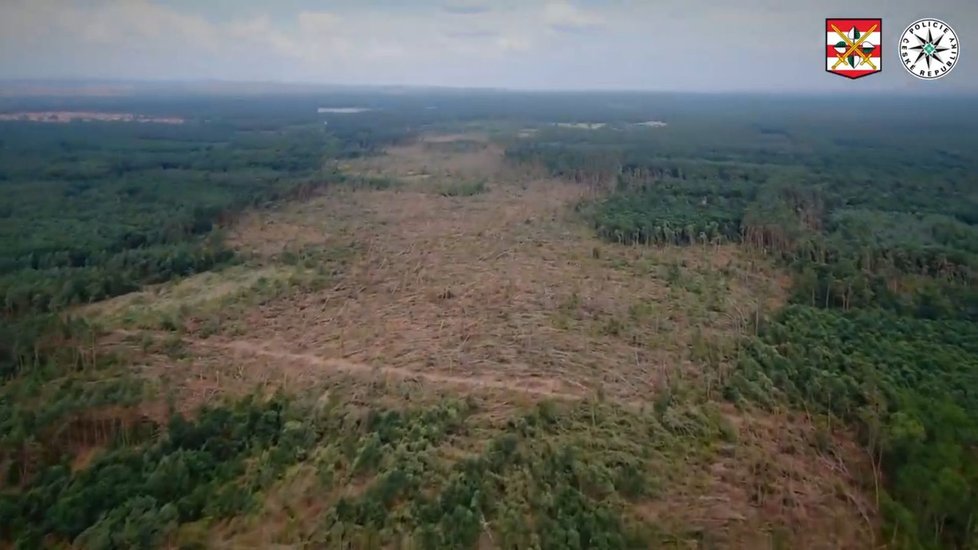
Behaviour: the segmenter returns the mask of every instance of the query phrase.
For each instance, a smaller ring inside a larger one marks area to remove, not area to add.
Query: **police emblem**
[[[953,68],[957,61],[959,44],[956,34],[953,29],[941,20],[933,19],[922,19],[910,24],[901,36],[900,45],[901,59],[908,72],[920,79],[931,80],[943,77]]]
[[[882,67],[881,19],[826,19],[826,71],[852,79],[859,78],[880,72]]]

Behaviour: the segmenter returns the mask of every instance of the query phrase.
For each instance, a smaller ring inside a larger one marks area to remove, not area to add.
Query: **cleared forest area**
[[[0,283],[7,285],[2,397],[0,538],[26,546],[52,540],[86,547],[221,546],[620,548],[672,546],[862,548],[880,544],[966,546],[973,446],[966,416],[973,390],[972,261],[967,246],[974,200],[963,165],[937,172],[927,159],[917,175],[881,164],[895,178],[888,198],[869,192],[865,173],[842,185],[824,160],[853,145],[808,117],[818,105],[768,106],[753,118],[673,98],[541,98],[501,95],[499,112],[451,95],[429,111],[430,97],[387,98],[257,100],[251,113],[214,113],[190,101],[171,111],[134,104],[130,109],[186,118],[183,125],[104,144],[86,164],[68,154],[57,161],[106,180],[86,187],[58,170],[46,175],[64,199],[85,194],[144,198],[116,203],[80,249],[74,239],[45,238],[44,255],[11,238]],[[206,185],[186,187],[211,201],[209,210],[173,210],[165,181],[189,174]],[[152,152],[143,161],[119,167],[117,144],[136,138]],[[30,133],[39,144],[81,124],[45,125],[44,132],[17,121],[10,132]],[[920,188],[928,180],[959,199],[950,210]],[[909,476],[923,465],[949,484],[921,485]],[[189,153],[176,144],[193,136],[195,163],[161,167]],[[920,402],[943,393],[948,399],[930,418]],[[321,111],[331,105],[366,105],[361,113]],[[909,241],[894,230],[897,224],[922,229]],[[924,447],[936,440],[959,461]],[[871,243],[864,228],[891,228]],[[143,221],[172,218],[167,232]],[[778,127],[784,109],[797,121]],[[113,215],[130,221],[115,229]]]
[[[181,292],[158,291],[159,301],[151,297],[137,307],[159,307],[179,315],[161,318],[176,326],[176,332],[161,333],[167,326],[147,326],[148,331],[123,333],[123,350],[140,346],[146,362],[174,382],[184,403],[203,403],[226,392],[246,392],[256,386],[304,393],[310,386],[334,396],[335,387],[371,409],[384,405],[397,411],[407,404],[442,407],[445,400],[465,400],[474,417],[466,422],[479,436],[456,435],[450,445],[437,451],[439,467],[450,473],[462,457],[483,451],[488,438],[505,437],[508,425],[526,411],[542,407],[565,425],[568,452],[581,453],[580,468],[595,467],[589,446],[570,451],[599,427],[571,419],[588,411],[639,426],[650,417],[675,425],[665,431],[678,439],[665,448],[636,455],[621,449],[622,466],[610,465],[607,476],[624,467],[633,477],[626,481],[609,480],[608,492],[586,497],[611,508],[639,541],[691,537],[686,531],[709,528],[715,541],[739,545],[745,536],[758,545],[777,535],[787,540],[808,540],[809,522],[828,525],[870,508],[860,492],[836,495],[832,487],[850,484],[848,469],[866,466],[858,458],[838,472],[835,457],[816,451],[814,422],[792,414],[746,413],[723,404],[720,398],[725,366],[735,354],[736,342],[784,303],[788,290],[763,256],[751,256],[730,245],[689,248],[615,247],[595,237],[574,209],[587,191],[574,183],[527,173],[505,163],[502,149],[479,136],[426,136],[381,156],[343,163],[342,170],[353,182],[361,178],[392,182],[381,189],[338,186],[308,200],[246,215],[227,232],[239,257],[250,257],[258,265],[291,259],[303,269],[327,266],[329,282],[310,287],[293,277],[280,290],[257,300],[248,292],[217,297],[220,307],[165,306],[167,296]],[[288,480],[290,491],[301,491],[315,510],[330,509],[349,491],[343,484],[383,484],[383,470],[358,479],[344,467],[336,475],[351,477],[324,499],[310,479]],[[265,545],[284,534],[251,531],[268,523],[235,521],[219,534]],[[327,531],[332,542],[346,539],[348,531],[398,540],[347,518]],[[480,177],[487,189],[477,195],[445,196],[444,184]],[[862,522],[832,533],[835,541],[869,540],[873,527]],[[633,445],[636,450],[656,442],[640,438],[620,441],[611,426],[602,445]],[[266,266],[244,280],[275,286]],[[308,526],[291,536],[322,536],[322,525]],[[530,444],[526,459],[541,460],[549,452]],[[504,482],[504,491],[541,491],[540,488],[517,488],[515,478]],[[389,502],[385,514],[404,513],[405,502]],[[100,305],[117,318],[127,318],[110,302]],[[420,476],[436,488],[450,480]],[[684,431],[691,430],[692,448],[684,448]],[[404,459],[419,460],[410,449]]]

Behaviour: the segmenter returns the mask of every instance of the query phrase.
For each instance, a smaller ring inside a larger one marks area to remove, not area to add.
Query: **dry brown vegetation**
[[[354,242],[362,251],[338,285],[319,292],[297,293],[264,304],[248,312],[239,338],[288,351],[347,360],[374,366],[471,379],[523,388],[541,386],[586,397],[600,392],[625,400],[643,400],[670,376],[696,375],[696,367],[689,359],[690,344],[696,334],[724,336],[754,322],[754,317],[778,302],[783,292],[778,285],[743,268],[747,259],[734,247],[691,249],[626,248],[608,245],[591,236],[567,208],[582,196],[579,185],[524,177],[504,170],[498,148],[487,143],[468,152],[453,153],[430,147],[446,141],[423,141],[346,169],[400,178],[425,172],[441,178],[488,176],[488,193],[460,198],[435,196],[417,182],[405,189],[331,192],[305,203],[249,217],[234,230],[232,238],[238,247],[268,255],[296,246],[342,246]],[[763,296],[760,307],[753,296]]]
[[[562,400],[609,400],[630,408],[645,409],[664,392],[692,388],[709,399],[739,339],[784,301],[786,280],[766,263],[733,246],[673,248],[615,246],[596,239],[570,207],[583,196],[582,186],[517,172],[503,164],[501,149],[478,135],[436,136],[390,150],[385,156],[344,164],[347,173],[399,179],[404,185],[382,190],[336,188],[307,201],[245,216],[231,229],[230,241],[265,270],[284,255],[337,250],[352,251],[339,274],[317,289],[299,284],[257,299],[200,310],[200,302],[180,302],[182,336],[127,333],[124,339],[148,367],[181,392],[185,411],[226,392],[247,392],[255,383],[291,389],[323,388],[392,403],[466,394],[503,415],[511,406],[547,398]],[[663,525],[714,533],[722,546],[759,547],[783,542],[806,548],[867,547],[876,521],[863,494],[853,488],[862,464],[837,458],[860,456],[846,440],[833,440],[804,418],[723,408],[736,433],[735,441],[706,464],[671,472],[667,493],[636,508],[638,516]],[[454,198],[431,191],[446,181],[485,180],[486,192]],[[282,529],[241,525],[251,543],[271,543]],[[284,502],[303,492],[300,471],[279,488],[276,498]],[[234,287],[250,289],[262,274]],[[241,295],[212,289],[220,297]]]

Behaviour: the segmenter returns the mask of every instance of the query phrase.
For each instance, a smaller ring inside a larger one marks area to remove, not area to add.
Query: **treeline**
[[[731,212],[728,200],[714,198],[713,208],[706,208],[701,199],[682,196],[655,197],[650,194],[623,194],[614,196],[603,202],[597,210],[594,223],[596,232],[605,239],[623,244],[660,244],[687,245],[715,243],[738,240],[740,235],[740,222]]]
[[[27,313],[55,312],[72,305],[90,303],[136,290],[145,284],[151,284],[208,270],[231,260],[233,254],[218,241],[200,239],[167,246],[141,247],[123,251],[105,258],[100,254],[92,255],[87,262],[77,267],[72,266],[27,268],[16,272],[11,276],[0,278],[0,290],[3,294],[3,313],[12,319]]]
[[[288,129],[274,135],[219,132],[205,124],[190,124],[153,130],[151,125],[84,123],[61,125],[7,123],[0,125],[0,165],[4,165],[7,178],[0,185],[6,208],[0,223],[0,299],[4,316],[9,319],[31,313],[42,313],[127,292],[143,284],[153,283],[210,269],[232,256],[212,230],[222,218],[241,208],[285,196],[304,185],[323,181],[322,165],[328,139],[322,130]]]

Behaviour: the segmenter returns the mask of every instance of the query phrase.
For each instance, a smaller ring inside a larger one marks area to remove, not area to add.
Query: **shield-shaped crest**
[[[826,19],[826,70],[831,73],[854,79],[881,72],[882,67],[882,24],[881,19],[858,18],[860,19]]]

